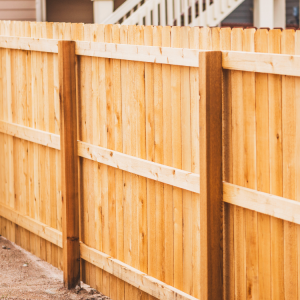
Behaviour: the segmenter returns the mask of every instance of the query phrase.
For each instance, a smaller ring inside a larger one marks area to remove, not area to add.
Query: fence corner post
[[[223,299],[223,232],[222,209],[223,205],[222,194],[222,55],[221,51],[208,51],[199,53],[199,81],[200,103],[200,206],[200,240],[202,253],[200,258],[201,278],[201,300],[215,300]]]
[[[59,41],[58,50],[59,74],[60,117],[60,122],[61,160],[61,170],[63,210],[62,215],[63,239],[63,261],[64,285],[69,289],[74,288],[80,281],[80,267],[79,222],[78,184],[78,164],[77,141],[77,123],[76,100],[76,78],[75,55],[75,41]]]

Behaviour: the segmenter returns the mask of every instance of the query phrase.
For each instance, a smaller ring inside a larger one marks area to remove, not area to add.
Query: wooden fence
[[[64,281],[71,288],[80,279],[114,299],[213,299],[234,299],[296,299],[300,295],[299,256],[299,204],[295,200],[299,200],[300,125],[299,86],[298,78],[300,59],[297,55],[300,32],[273,30],[167,27],[8,22],[0,22],[0,77],[0,150],[4,155],[0,155],[0,233],[43,259],[64,270]],[[223,147],[223,186],[222,181],[222,143]]]

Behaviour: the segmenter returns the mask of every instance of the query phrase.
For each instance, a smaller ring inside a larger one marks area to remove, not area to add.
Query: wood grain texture
[[[28,216],[19,213],[12,209],[8,206],[4,204],[0,204],[1,211],[0,215],[5,219],[17,225],[21,228],[25,229],[61,248],[62,248],[62,233],[59,231],[50,227],[45,224],[38,221]]]
[[[283,166],[282,155],[282,77],[278,75],[274,75],[268,74],[269,88],[269,125],[270,157],[270,193],[271,193],[277,196],[282,196],[282,180],[283,176],[282,169]],[[272,299],[280,299],[284,298],[284,271],[283,226],[283,221],[276,218],[271,218],[271,287]],[[269,31],[269,52],[274,53],[280,53],[281,43],[281,31],[277,29]]]
[[[95,161],[114,168],[122,170],[153,180],[190,191],[198,193],[200,188],[199,183],[199,175],[186,171],[166,166],[162,164],[152,162],[144,159],[140,159],[130,155],[123,154],[119,152],[96,146],[89,143],[78,141],[78,155],[84,158]]]
[[[172,151],[173,167],[181,169],[182,167],[182,138],[181,115],[181,70],[179,66],[171,66],[171,90],[172,112],[171,111],[172,119]],[[173,208],[174,214],[173,219],[174,225],[174,287],[183,290],[183,238],[182,234],[183,230],[182,217],[182,209],[183,201],[182,190],[178,188],[173,188]],[[175,25],[171,30],[171,47],[175,48],[179,48],[181,43],[181,28]]]
[[[78,174],[77,151],[77,117],[76,106],[75,51],[75,43],[67,41],[59,41],[59,75],[60,80],[59,84],[60,96],[61,126],[61,144],[62,152],[61,156],[62,162],[62,183],[63,205],[63,247],[64,269],[64,283],[66,287],[73,288],[79,283],[80,277],[79,237],[79,214],[78,191]]]
[[[113,258],[106,254],[97,250],[91,248],[80,242],[81,257],[85,260],[93,264],[104,270],[108,273],[113,275],[121,279],[132,286],[137,288],[158,299],[164,300],[162,299],[173,300],[177,299],[186,300],[196,300],[197,298],[191,296],[160,281],[155,278],[144,273],[133,267],[118,260]]]
[[[222,65],[224,69],[236,70],[252,72],[273,74],[295,76],[299,76],[300,74],[298,71],[300,63],[300,57],[295,55],[283,55],[264,53],[248,53],[237,51],[223,51],[222,56]]]
[[[200,96],[203,100],[200,104],[200,185],[201,192],[200,197],[200,238],[202,253],[200,260],[201,276],[201,299],[221,299],[223,292],[222,282],[223,280],[223,269],[222,226],[223,222],[222,217],[222,145],[222,84],[221,79],[222,75],[221,58],[221,52],[217,51],[213,52],[201,53],[199,57],[200,61],[199,76]]]
[[[35,143],[41,145],[55,149],[60,150],[60,139],[59,135],[50,133],[46,131],[44,131],[21,125],[2,121],[0,121],[0,132],[17,138]]]
[[[244,104],[241,100],[243,97],[243,73],[240,71],[232,71],[231,76],[232,104],[232,152],[233,158],[232,183],[237,185],[244,186],[245,182],[244,169],[244,129],[242,125],[244,121]],[[245,224],[244,220],[245,214],[244,209],[235,206],[233,207],[234,213],[234,234],[233,238],[234,244],[234,295],[236,299],[244,299],[246,296],[246,272],[245,249]],[[243,49],[243,30],[237,28],[232,30],[231,39],[232,40],[231,49],[235,51]]]
[[[267,193],[270,193],[270,184],[269,133],[269,119],[268,76],[267,74],[256,74],[256,145],[256,172],[257,190]],[[270,255],[271,249],[271,238],[270,217],[258,213],[258,243],[259,247],[258,258],[259,293],[265,299],[271,299],[271,259]],[[266,53],[268,52],[268,44],[269,32],[265,29],[258,29],[255,34],[255,52]]]
[[[283,146],[282,150],[283,164],[283,196],[296,201],[296,109],[295,86],[295,78],[290,76],[282,76],[282,126]],[[298,267],[297,254],[297,234],[296,225],[286,221],[284,221],[284,288],[285,298],[297,298],[298,294],[297,271]],[[287,30],[282,33],[281,40],[281,54],[295,54],[295,33],[291,30]]]
[[[223,159],[222,163],[223,167],[223,180],[231,183],[233,179],[233,158],[232,135],[232,102],[231,79],[231,71],[227,70],[223,70],[223,117]],[[223,220],[224,232],[223,241],[224,249],[223,253],[224,271],[224,282],[223,286],[224,292],[224,300],[234,299],[234,206],[224,203],[224,210]],[[231,28],[222,28],[220,32],[220,48],[223,50],[231,50]]]
[[[256,94],[255,73],[249,72],[243,72],[243,104],[244,120],[243,124],[244,132],[244,170],[245,186],[254,189],[256,188],[256,179],[257,175],[256,168],[256,110],[255,112],[256,104]],[[244,210],[245,224],[245,238],[246,283],[247,299],[255,299],[258,295],[258,249],[258,235],[257,228],[258,220],[257,213],[249,210]],[[243,51],[248,52],[255,50],[255,29],[246,29],[243,33]]]
[[[278,196],[272,195],[268,193],[261,192],[224,182],[223,185],[224,197],[224,201],[238,206],[270,216],[274,217],[291,222],[292,223],[299,224],[300,220],[299,215],[299,205],[296,201]]]

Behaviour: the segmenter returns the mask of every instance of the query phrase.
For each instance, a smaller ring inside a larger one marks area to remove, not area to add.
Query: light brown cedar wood
[[[178,66],[171,66],[171,81],[172,121],[172,147],[173,167],[181,169],[182,167],[182,139],[181,116],[181,101],[180,97],[181,93],[181,68]],[[173,187],[173,191],[174,231],[174,287],[183,290],[183,256],[182,215],[182,208],[183,202],[181,189]],[[175,48],[179,48],[181,42],[180,27],[172,27],[171,32],[171,47]]]
[[[102,137],[101,126],[102,122],[106,125],[106,118],[101,118],[103,115],[106,116],[106,107],[104,111],[101,105],[101,100],[106,104],[105,80],[100,80],[100,76],[105,79],[105,59],[101,58],[92,58],[92,90],[93,124],[94,131],[93,132],[93,144],[100,146]],[[103,170],[101,164],[97,163],[93,165],[94,180],[93,178],[94,187],[93,185],[94,190],[95,220],[95,248],[101,251],[103,246],[102,235],[102,193],[101,178]],[[104,42],[105,36],[105,25],[101,24],[101,25],[96,24],[92,27],[91,40],[95,42]],[[103,270],[96,267],[96,289],[102,292],[103,286]]]
[[[283,169],[282,160],[282,76],[270,74],[268,76],[269,100],[269,120],[270,166],[270,193],[278,196],[282,196],[282,184],[283,176],[282,167]],[[284,252],[283,248],[284,244],[283,235],[283,221],[276,218],[271,218],[271,291],[272,299],[284,299]],[[268,47],[270,53],[280,53],[281,43],[281,30],[277,29],[269,30],[269,43]]]
[[[200,145],[199,140],[199,75],[198,68],[190,68],[190,103],[191,135],[191,172],[198,174],[200,173],[199,152]],[[200,297],[200,235],[200,197],[197,193],[192,193],[192,215],[191,219],[192,223],[192,270],[192,288],[191,295],[198,298]],[[198,27],[192,27],[189,32],[189,48],[194,49],[199,49],[199,31],[200,31]]]
[[[300,164],[300,82],[299,78],[295,78],[295,86],[296,108],[296,160],[296,201],[300,202],[300,186],[299,182],[300,176],[299,170]],[[300,244],[300,227],[299,225],[297,226],[298,256],[298,299],[300,296],[300,278],[299,274],[300,270],[300,262],[299,264],[300,254],[299,250]],[[295,54],[299,56],[300,50],[300,36],[298,31],[296,31],[295,36]]]
[[[232,109],[231,86],[231,71],[227,70],[223,70],[223,122],[223,181],[232,182],[232,171],[233,173],[232,164],[233,159],[232,152]],[[234,244],[233,240],[234,232],[234,206],[224,203],[223,227],[224,231],[223,244],[224,250],[223,254],[224,268],[224,282],[223,287],[225,300],[234,299]],[[220,46],[221,50],[231,50],[231,28],[222,28],[220,32]]]
[[[192,260],[193,256],[192,251],[193,250],[192,243],[192,223],[193,219],[192,196],[191,192],[183,190],[182,192],[183,196],[182,209],[183,238],[182,242],[183,256],[183,291],[191,295],[193,291],[193,264]],[[191,151],[192,153],[191,144],[191,106],[190,83],[190,67],[180,67],[181,77],[181,117],[182,139],[181,143],[182,151],[182,170],[191,171],[192,167]],[[189,48],[189,35],[190,27],[183,27],[180,32],[181,44],[181,48]]]
[[[135,62],[136,78],[136,102],[137,125],[136,130],[137,138],[136,142],[137,146],[136,153],[137,157],[146,159],[147,155],[146,150],[146,120],[145,85],[145,64],[141,62]],[[138,218],[137,216],[138,224],[138,260],[139,270],[144,271],[148,269],[148,250],[147,219],[147,179],[140,176],[138,176],[138,190],[137,209]],[[135,41],[137,45],[144,45],[145,40],[144,37],[144,26],[137,26],[135,30]],[[139,292],[141,299],[148,299],[149,295],[143,292]]]
[[[244,130],[244,168],[245,186],[249,188],[256,189],[256,120],[255,109],[256,105],[255,92],[256,92],[255,85],[255,73],[251,72],[243,72],[243,100],[244,120],[243,124]],[[258,248],[257,217],[257,213],[249,210],[244,210],[245,224],[246,275],[246,281],[247,299],[258,298]],[[254,52],[255,48],[254,39],[255,33],[255,29],[245,29],[243,33],[243,51]]]
[[[242,125],[244,121],[243,89],[243,73],[240,71],[232,71],[231,76],[232,104],[232,146],[233,164],[232,179],[233,183],[242,186],[245,184],[244,175],[244,129]],[[246,268],[245,245],[245,238],[244,209],[235,206],[234,209],[234,268],[235,295],[236,299],[244,299],[246,295]],[[236,51],[241,51],[243,48],[243,30],[239,28],[233,28],[231,36],[231,50]]]
[[[94,138],[96,129],[95,124],[95,120],[96,104],[94,100],[93,89],[93,57],[85,57],[84,68],[85,75],[83,84],[86,89],[84,94],[84,98],[80,99],[84,102],[86,114],[86,141],[94,144],[95,140]],[[87,201],[88,211],[88,242],[90,247],[94,248],[96,247],[95,230],[95,199],[97,195],[95,194],[94,185],[96,180],[98,180],[94,173],[98,171],[95,168],[96,163],[84,160],[84,176],[85,174],[84,182],[85,186],[82,188],[87,191],[85,201]],[[84,40],[89,41],[94,41],[95,27],[97,25],[88,24],[84,24]],[[89,285],[96,289],[96,267],[90,264],[89,269]]]
[[[202,254],[200,259],[201,277],[201,299],[218,299],[222,298],[223,290],[222,286],[223,276],[223,255],[221,242],[222,238],[222,156],[222,83],[221,51],[199,53],[200,64],[199,71],[199,83],[200,97],[203,101],[200,102],[200,185],[201,192],[200,197],[200,242]]]
[[[151,161],[155,161],[155,150],[154,145],[155,141],[154,112],[154,65],[149,63],[145,63],[145,95],[146,117],[146,159]],[[148,275],[155,277],[156,275],[157,259],[156,248],[156,202],[155,183],[153,180],[147,179],[147,215],[148,237]],[[144,45],[151,46],[153,45],[153,26],[146,26],[144,33]],[[151,296],[148,297],[151,299]]]
[[[268,80],[268,74],[256,74],[256,125],[257,133],[256,140],[257,144],[256,149],[257,161],[256,165],[257,173],[257,190],[268,193],[270,192],[270,175],[269,142],[269,113]],[[271,249],[271,238],[270,217],[262,214],[258,214],[258,226],[259,264],[258,268],[259,272],[259,294],[265,299],[271,299],[271,259],[270,255]],[[268,51],[268,43],[269,33],[267,29],[258,29],[255,35],[255,51],[267,53]]]
[[[126,114],[126,109],[128,89],[128,61],[121,60],[121,100],[122,98],[121,107],[121,121],[122,131],[119,130],[120,134],[122,134],[122,145],[117,146],[122,148],[122,152],[126,154],[128,141],[126,138],[127,129],[126,126],[128,118]],[[125,251],[126,237],[125,224],[126,220],[125,215],[126,196],[127,186],[127,179],[128,175],[124,172],[122,172],[122,201],[119,201],[120,205],[119,206],[118,216],[121,216],[119,227],[119,231],[118,238],[119,236],[118,249],[118,259],[125,262]],[[120,27],[120,44],[128,44],[128,26],[126,25]],[[118,299],[125,299],[125,284],[122,280],[118,280],[117,287],[117,293]]]
[[[154,126],[155,130],[154,137],[154,142],[155,162],[159,163],[163,163],[163,93],[162,70],[162,64],[153,64],[154,88]],[[155,192],[156,202],[155,200],[156,207],[155,211],[156,215],[155,217],[156,221],[155,225],[156,247],[156,268],[155,272],[154,277],[164,282],[165,267],[164,238],[165,240],[164,231],[164,184],[156,182],[155,185]],[[153,30],[153,46],[162,46],[162,27],[156,26]]]
[[[79,214],[78,191],[77,137],[76,108],[75,71],[75,42],[67,41],[61,41],[59,44],[59,79],[61,122],[61,145],[62,173],[63,207],[63,246],[64,268],[64,285],[69,288],[73,288],[79,283],[80,277],[79,235]]]
[[[283,196],[296,201],[296,116],[295,81],[295,77],[283,76],[282,79],[282,115],[283,165]],[[284,291],[286,299],[297,299],[298,295],[298,289],[297,272],[298,268],[297,255],[297,229],[295,224],[285,221],[284,222]],[[295,34],[293,30],[286,30],[282,32],[281,41],[281,53],[286,54],[294,54],[295,50]]]
[[[173,225],[173,187],[169,185],[165,184],[164,187],[164,241],[165,273],[165,282],[170,285],[174,285],[173,277],[174,267],[173,254],[174,238],[173,234],[174,230]],[[171,66],[166,65],[162,65],[162,78],[163,100],[163,163],[168,166],[172,166],[172,155],[170,155],[172,148],[172,117],[170,112],[172,108],[171,95]],[[162,46],[167,47],[171,47],[171,27],[162,27]]]
[[[114,103],[115,127],[115,147],[116,151],[122,152],[123,150],[122,120],[122,88],[121,77],[121,60],[113,60],[113,70],[114,74],[113,78],[114,94]],[[124,226],[123,203],[123,172],[120,170],[116,170],[115,176],[116,176],[116,235],[117,240],[116,249],[116,258],[122,260],[124,256]],[[124,283],[121,279],[117,279],[116,286],[116,299],[124,299]],[[115,25],[112,27],[112,31],[113,41],[116,43],[121,43],[121,29],[120,25]]]

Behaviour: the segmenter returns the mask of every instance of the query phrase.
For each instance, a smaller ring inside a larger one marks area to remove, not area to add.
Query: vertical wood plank
[[[181,109],[182,147],[182,169],[191,172],[192,170],[192,165],[191,124],[191,109],[190,76],[190,67],[181,67]],[[193,291],[193,264],[192,257],[193,259],[192,232],[193,211],[192,204],[192,193],[183,189],[182,193],[183,195],[183,202],[182,206],[183,218],[182,222],[183,226],[183,291],[191,295]],[[189,48],[189,35],[190,27],[183,27],[180,32],[181,42],[181,48]]]
[[[87,142],[95,144],[96,129],[94,119],[98,117],[94,115],[96,110],[93,86],[93,76],[94,72],[93,63],[94,58],[90,57],[91,58],[86,57],[84,67],[85,77],[85,81],[83,84],[86,89],[84,95],[84,101],[86,108],[86,134]],[[84,189],[87,189],[87,198],[84,200],[88,202],[88,245],[93,248],[97,247],[96,246],[95,231],[95,200],[96,196],[94,188],[94,184],[97,178],[94,174],[99,172],[95,167],[96,163],[89,160],[85,160],[86,166],[85,170],[86,174],[86,179],[88,179],[85,183]],[[94,41],[95,29],[95,25],[91,24],[84,24],[84,40],[89,41]],[[90,264],[89,269],[89,285],[95,288],[96,286],[96,266]]]
[[[282,196],[282,174],[283,176],[282,165],[282,76],[278,75],[270,74],[268,76],[269,90],[269,135],[270,147],[269,145],[270,153],[270,193],[278,196]],[[283,220],[276,218],[271,218],[271,291],[272,299],[277,300],[284,298],[284,252],[283,248],[284,244],[283,235]],[[280,53],[281,45],[281,30],[277,29],[269,31],[269,53]]]
[[[217,51],[199,53],[200,64],[199,73],[200,97],[203,101],[200,101],[200,179],[200,210],[201,214],[200,219],[201,256],[200,260],[201,272],[201,299],[221,299],[223,291],[223,262],[222,239],[222,139],[222,63],[221,52]]]
[[[199,73],[198,68],[190,68],[190,95],[191,131],[191,170],[193,173],[200,174],[200,159],[199,161],[200,154],[199,149],[200,145],[199,138],[199,104],[200,100],[199,91]],[[197,298],[200,298],[200,282],[201,278],[200,269],[200,257],[201,253],[200,238],[200,195],[192,192],[192,219],[191,217],[192,225],[192,290],[191,295]],[[199,27],[192,27],[189,32],[189,48],[194,49],[199,49]]]
[[[245,186],[252,189],[256,189],[256,122],[255,109],[256,105],[255,98],[255,73],[251,72],[243,72],[243,99],[244,121],[243,128],[244,126],[244,170]],[[244,209],[245,235],[246,242],[244,246],[246,253],[246,283],[247,299],[254,299],[258,297],[258,244],[257,221],[257,214],[256,212]],[[254,52],[255,48],[254,39],[255,29],[245,29],[243,33],[243,51],[249,52]]]
[[[154,64],[153,68],[154,84],[154,126],[155,130],[154,137],[154,148],[155,162],[163,164],[163,99],[162,64]],[[156,278],[164,282],[165,278],[165,264],[164,241],[165,238],[164,233],[164,188],[163,183],[155,182],[155,186],[156,210],[155,208],[156,215],[155,217],[156,221],[155,225],[156,246],[156,271],[155,278]],[[162,46],[162,27],[156,26],[153,30],[153,46]]]
[[[171,65],[171,90],[172,112],[172,145],[173,167],[182,169],[182,139],[181,116],[181,70],[179,66]],[[174,232],[174,286],[182,291],[183,288],[183,256],[182,217],[182,189],[173,187]],[[180,48],[180,27],[174,26],[171,30],[171,47],[176,48]]]
[[[154,126],[154,77],[153,64],[145,63],[145,90],[146,112],[146,130],[147,160],[154,161],[155,157],[154,148],[155,135]],[[155,210],[156,204],[155,183],[153,180],[147,179],[147,209],[148,243],[148,273],[151,277],[156,275],[156,252],[155,248],[156,242],[156,214]],[[153,26],[146,26],[144,33],[144,44],[147,46],[153,46]]]
[[[233,164],[232,147],[232,109],[231,76],[231,71],[227,70],[223,70],[223,147],[223,180],[232,183]],[[224,254],[223,258],[224,266],[224,281],[223,285],[224,289],[224,300],[234,299],[234,222],[234,207],[226,203],[223,203],[224,207],[223,223],[224,229],[223,246],[224,244]],[[231,28],[222,28],[220,32],[220,46],[221,50],[231,50]]]
[[[172,117],[170,112],[172,111],[171,92],[171,65],[162,65],[163,103],[163,140],[164,164],[172,167],[172,155],[169,154],[172,153]],[[172,186],[164,184],[164,208],[165,214],[164,219],[165,225],[165,248],[164,246],[165,252],[165,282],[170,285],[173,285],[174,261],[173,254],[174,241],[173,214],[173,190]],[[171,47],[171,27],[162,27],[162,47]]]
[[[294,200],[296,199],[296,113],[295,90],[295,77],[287,76],[282,76],[282,124],[283,146],[283,197],[284,197]],[[297,255],[297,237],[296,224],[284,221],[284,290],[286,299],[297,299],[298,295],[298,291],[297,272],[298,268]],[[282,32],[281,43],[281,54],[294,54],[295,50],[295,35],[294,30],[286,30]]]
[[[232,71],[231,76],[232,102],[232,144],[233,166],[232,179],[234,184],[244,186],[245,182],[244,178],[244,129],[242,125],[244,121],[243,94],[243,73],[240,71]],[[244,299],[246,296],[246,279],[245,234],[244,213],[244,209],[236,206],[234,206],[234,253],[235,293],[235,299]],[[231,40],[232,38],[231,50],[236,51],[242,51],[243,47],[243,30],[235,27],[232,31]]]
[[[124,229],[126,235],[126,239],[124,240],[125,252],[124,250],[125,258],[125,262],[131,265],[135,265],[136,261],[137,249],[136,250],[137,243],[135,233],[136,235],[136,208],[134,207],[136,202],[136,175],[126,172],[125,171],[126,185],[126,200],[124,210],[124,223],[126,227]],[[127,120],[125,124],[126,128],[124,139],[125,150],[127,154],[135,156],[136,152],[136,126],[135,97],[136,93],[135,86],[135,70],[133,61],[128,61],[128,88],[126,98],[126,108],[125,112]],[[125,282],[125,299],[127,300],[136,298],[136,290],[130,285]],[[128,38],[127,40],[128,44],[135,44],[135,25],[128,25]]]
[[[112,146],[114,150],[122,152],[122,135],[120,129],[121,119],[120,121],[121,113],[121,91],[120,60],[112,60],[112,102],[113,110],[112,114],[113,126],[112,125],[113,137],[114,137]],[[111,252],[111,256],[117,257],[118,251],[118,221],[119,223],[118,217],[119,205],[122,200],[122,171],[114,169],[115,183],[114,190],[115,188],[115,203],[111,207],[110,214],[114,219],[112,223],[110,230],[115,240],[110,244]],[[110,274],[110,297],[113,299],[118,299],[118,278]],[[120,43],[120,25],[113,25],[111,28],[111,39],[113,43]]]
[[[146,159],[147,156],[146,151],[146,120],[145,85],[145,64],[142,62],[136,62],[136,88],[137,110],[137,155],[139,158]],[[138,181],[139,198],[138,203],[139,233],[139,269],[143,272],[148,272],[148,243],[147,220],[147,179],[139,176]],[[143,45],[144,43],[144,26],[138,26],[136,30],[136,43]]]
[[[8,122],[13,122],[13,110],[14,92],[14,87],[15,83],[13,79],[14,77],[14,65],[15,51],[9,49],[7,50],[6,61],[7,81],[6,90],[7,94],[6,95],[7,99],[6,114]],[[15,208],[15,197],[14,174],[14,160],[13,156],[14,152],[14,138],[11,136],[7,136],[7,164],[6,168],[7,172],[7,203],[10,207]],[[7,235],[11,242],[15,242],[16,227],[14,223],[7,221]],[[6,27],[5,34],[10,35],[15,34],[15,22],[10,22],[10,21],[6,23]]]
[[[39,178],[38,168],[39,164],[39,145],[33,143],[32,148],[32,171],[31,175],[33,188],[32,190],[31,213],[32,218],[39,220],[39,203],[40,199],[39,192],[39,186],[38,182]],[[38,118],[37,120],[38,103],[37,99],[38,97],[38,92],[37,83],[38,79],[37,66],[39,52],[31,52],[31,66],[32,70],[31,74],[32,74],[31,80],[32,86],[32,100],[31,102],[33,107],[32,112],[32,128],[38,128]],[[33,254],[40,256],[40,237],[31,235]],[[32,22],[31,25],[31,37],[37,37],[37,24]]]
[[[61,144],[62,174],[63,206],[63,246],[64,268],[64,283],[66,287],[71,288],[75,287],[79,283],[80,275],[79,237],[79,214],[78,191],[77,132],[76,94],[75,63],[75,42],[67,41],[59,41],[59,78],[61,122]]]
[[[106,59],[105,62],[106,86],[107,120],[107,148],[110,149],[115,150],[115,143],[114,120],[114,112],[113,91],[114,87],[112,86],[113,78],[112,59]],[[108,167],[107,170],[109,187],[108,185],[108,209],[109,231],[109,239],[108,244],[109,250],[108,254],[114,257],[116,256],[115,242],[116,236],[116,214],[115,210],[116,206],[115,183],[115,171],[113,167]],[[109,293],[116,289],[115,284],[114,277],[108,274],[103,273],[104,278],[107,278],[109,287]],[[105,25],[105,42],[112,42],[112,25]],[[109,296],[111,294],[105,294]]]
[[[101,128],[101,122],[106,122],[106,120],[100,120],[101,112],[101,101],[105,101],[103,102],[106,103],[105,99],[105,86],[105,82],[100,80],[100,74],[104,74],[105,77],[105,71],[101,68],[103,65],[105,60],[102,58],[92,58],[92,89],[93,105],[92,103],[93,111],[93,125],[94,129],[93,136],[93,144],[101,146],[101,139],[102,135]],[[95,243],[96,249],[102,251],[102,206],[101,176],[102,172],[102,165],[97,163],[93,165],[94,169],[94,193],[95,197],[94,201],[95,207]],[[94,29],[92,35],[94,42],[104,42],[105,29],[105,25],[94,25]],[[96,267],[96,289],[102,292],[103,284],[103,270]]]
[[[122,195],[122,199],[118,197],[118,249],[117,258],[124,262],[125,236],[125,224],[124,209],[125,189],[126,189],[125,185],[126,183],[125,172],[121,172],[123,173],[118,175],[119,181],[118,191],[118,195]],[[118,144],[117,149],[121,149],[118,151],[124,151],[125,144],[126,142],[124,133],[125,129],[125,124],[126,120],[125,111],[126,98],[125,94],[127,90],[127,74],[128,62],[121,60],[120,64],[121,72],[120,70],[121,82],[121,103],[117,106],[119,114],[118,130],[118,137],[120,137],[120,141]],[[118,279],[117,286],[117,299],[121,300],[125,299],[125,283],[121,280]],[[120,44],[127,44],[128,38],[128,26],[120,26]]]
[[[256,165],[257,175],[257,190],[268,193],[270,192],[270,181],[269,136],[269,114],[268,81],[268,74],[256,74],[256,128],[257,132],[256,139],[257,147],[256,145],[257,161]],[[258,243],[259,251],[258,264],[259,294],[261,299],[271,299],[271,238],[270,217],[263,214],[258,214]],[[268,36],[269,34],[267,29],[258,29],[255,35],[255,51],[266,53],[268,52]]]
[[[300,202],[300,169],[299,171],[300,165],[300,78],[296,76],[295,81],[295,86],[296,108],[296,201]],[[297,272],[298,276],[298,300],[300,297],[300,275],[299,277],[300,271],[300,250],[299,252],[300,246],[300,227],[298,224],[297,227],[297,240],[298,252],[297,250],[298,256],[298,268]],[[297,30],[295,34],[295,54],[298,55],[300,54],[300,32]]]

